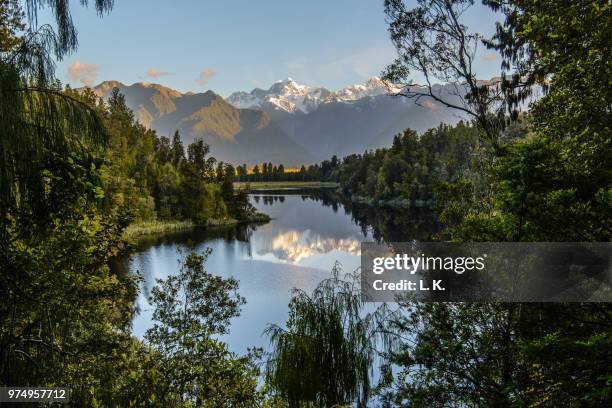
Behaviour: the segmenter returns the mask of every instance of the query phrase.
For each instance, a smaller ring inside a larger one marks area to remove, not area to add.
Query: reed
[[[125,229],[123,234],[124,238],[129,239],[139,237],[145,235],[159,234],[177,231],[187,230],[195,227],[196,225],[192,220],[153,220],[151,221],[145,221],[131,224]]]

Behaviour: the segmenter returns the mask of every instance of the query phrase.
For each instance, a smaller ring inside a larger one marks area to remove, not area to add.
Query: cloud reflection
[[[314,256],[328,253],[335,250],[340,251],[356,256],[360,256],[360,241],[350,238],[341,239],[327,238],[323,238],[318,234],[308,230],[302,232],[295,230],[290,230],[277,234],[271,241],[271,251],[279,260],[296,264],[303,260]]]

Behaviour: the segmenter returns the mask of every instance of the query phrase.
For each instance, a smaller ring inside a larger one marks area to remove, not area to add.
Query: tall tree
[[[484,81],[476,76],[475,66],[476,50],[479,45],[483,45],[483,37],[479,33],[471,32],[463,22],[463,16],[474,3],[474,0],[418,0],[412,9],[405,0],[385,0],[385,12],[389,19],[389,31],[398,55],[395,61],[385,69],[384,79],[395,84],[403,84],[403,88],[398,94],[415,100],[418,105],[422,99],[433,100],[446,106],[463,112],[475,119],[484,131],[488,142],[497,147],[509,108],[516,108],[508,103],[508,97],[513,101],[515,89],[521,84],[504,80]],[[412,83],[411,76],[415,71],[424,76],[425,84]]]
[[[180,164],[185,158],[185,152],[182,140],[177,129],[173,136],[171,146],[171,153],[173,164],[176,166]]]
[[[67,2],[55,1],[31,0],[24,3],[29,23],[24,33],[19,32],[25,27],[21,22],[21,13],[16,2],[4,0],[0,8],[3,17],[0,21],[0,29],[3,44],[0,50],[0,148],[0,203],[2,207],[21,205],[36,188],[34,184],[26,184],[25,180],[41,180],[38,167],[30,165],[30,161],[40,161],[44,151],[51,151],[64,155],[75,149],[83,149],[84,145],[104,143],[106,137],[99,116],[85,104],[61,92],[55,82],[53,57],[60,59],[69,52],[76,50],[77,44],[76,32]],[[49,25],[37,26],[37,14],[40,7],[49,7],[56,19],[58,33]],[[113,4],[113,0],[95,0],[95,7],[99,14],[109,11]]]

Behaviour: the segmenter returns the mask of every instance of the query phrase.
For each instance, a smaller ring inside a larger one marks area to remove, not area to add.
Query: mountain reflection
[[[271,241],[271,251],[278,260],[294,263],[298,263],[306,258],[321,254],[326,254],[334,250],[341,251],[353,256],[360,256],[360,241],[351,238],[341,239],[336,239],[323,236],[310,230],[303,231],[291,230],[278,233]]]

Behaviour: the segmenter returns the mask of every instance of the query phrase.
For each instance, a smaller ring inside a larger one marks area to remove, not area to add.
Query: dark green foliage
[[[204,273],[201,256],[189,256],[180,276],[190,294],[189,310],[193,320],[168,317],[177,310],[169,307],[177,298],[159,297],[157,313],[160,330],[149,345],[130,337],[136,284],[134,277],[112,273],[108,265],[112,258],[126,250],[121,238],[123,228],[131,221],[153,218],[182,216],[183,207],[179,205],[185,180],[181,172],[184,166],[194,166],[193,183],[218,193],[200,207],[207,217],[211,207],[226,205],[219,194],[220,186],[206,178],[199,159],[209,151],[202,142],[190,150],[200,154],[186,164],[178,133],[173,144],[136,123],[121,94],[115,91],[104,104],[90,91],[62,90],[53,77],[53,55],[59,58],[76,48],[76,34],[67,1],[25,1],[30,25],[21,38],[21,10],[17,2],[0,0],[0,221],[0,353],[0,386],[69,387],[72,406],[224,406],[255,406],[257,371],[250,356],[239,357],[227,351],[225,344],[212,338],[211,334],[226,332],[229,319],[237,314],[242,300],[236,293],[236,283]],[[49,6],[58,22],[58,35],[49,26],[35,27],[35,18],[39,6]],[[112,7],[112,0],[95,0],[96,9],[100,14]],[[177,282],[172,280],[164,288],[172,288]],[[159,333],[169,327],[166,338]]]
[[[441,218],[448,228],[444,238],[468,241],[609,241],[611,237],[611,195],[610,82],[611,66],[609,58],[612,8],[606,1],[574,1],[554,2],[534,0],[522,2],[485,1],[505,14],[506,20],[488,45],[500,51],[504,59],[503,70],[516,69],[506,85],[516,88],[504,95],[508,107],[515,107],[533,91],[532,85],[541,84],[548,92],[532,106],[521,137],[499,137],[501,143],[481,161],[487,187],[472,173],[452,183],[443,183],[435,189],[442,209]],[[609,369],[612,315],[609,304],[417,304],[405,303],[390,323],[401,335],[414,337],[392,353],[392,361],[402,369],[398,376],[388,375],[386,399],[392,406],[609,406],[612,400],[611,373]]]
[[[389,319],[389,330],[404,338],[414,339],[402,342],[390,353],[390,361],[402,369],[394,377],[387,376],[387,388],[383,387],[382,398],[392,406],[419,407],[438,406],[442,407],[469,406],[479,407],[552,406],[578,407],[583,406],[608,406],[612,395],[609,366],[611,309],[605,304],[565,305],[514,304],[429,304],[404,302],[394,318]]]
[[[489,210],[467,215],[457,232],[465,239],[487,239],[494,235],[499,240],[608,241],[612,238],[611,219],[612,141],[610,134],[610,118],[612,65],[609,58],[612,8],[608,2],[568,1],[560,4],[543,1],[516,2],[504,3],[502,9],[508,17],[491,44],[502,51],[505,66],[515,65],[519,69],[518,74],[527,78],[529,83],[543,83],[548,90],[547,94],[531,106],[529,138],[505,145],[499,152],[499,158],[491,170],[494,186],[493,194],[489,200]]]
[[[1,222],[0,270],[3,303],[0,312],[0,338],[2,354],[0,363],[1,383],[7,384],[33,385],[70,383],[78,387],[81,382],[75,372],[97,364],[96,360],[111,352],[121,337],[114,332],[127,328],[131,314],[131,297],[135,290],[129,280],[121,280],[111,275],[106,265],[109,259],[121,249],[118,226],[112,220],[98,213],[96,206],[100,191],[96,168],[90,159],[75,155],[65,158],[54,155],[41,164],[41,173],[46,175],[44,200],[48,208],[44,218],[23,209],[18,213],[4,213]]]
[[[394,380],[397,388],[385,397],[393,406],[420,407],[482,406],[509,407],[521,400],[520,388],[514,382],[520,362],[515,358],[518,348],[516,337],[518,306],[511,304],[439,304],[405,303],[395,319],[390,322],[391,330],[395,329],[399,335],[414,337],[414,341],[403,342],[399,348],[391,353],[391,362],[402,368]]]
[[[0,53],[8,52],[12,51],[21,43],[22,39],[18,36],[18,32],[25,29],[25,25],[23,22],[23,13],[17,0],[2,0],[0,3],[0,19],[3,22],[0,26]]]
[[[174,165],[177,166],[185,159],[185,154],[183,144],[179,134],[178,130],[174,133],[170,150],[170,157]]]
[[[41,179],[42,175],[36,173],[37,167],[30,165],[30,161],[44,161],[43,155],[48,151],[63,155],[75,150],[85,151],[83,144],[103,144],[107,137],[98,115],[84,103],[63,93],[55,83],[53,55],[60,56],[76,47],[74,29],[64,2],[42,2],[31,0],[26,2],[30,23],[24,34],[20,31],[25,28],[21,21],[22,12],[17,3],[9,1],[0,2],[1,16],[0,27],[2,46],[0,50],[0,155],[0,207],[20,206],[24,196],[32,186],[22,181],[26,179]],[[40,5],[48,5],[56,13],[59,35],[50,26],[36,27],[34,18]],[[102,0],[97,6],[100,11],[109,9],[111,3]]]
[[[475,127],[461,122],[456,127],[444,126],[429,130],[419,137],[413,131],[408,130],[394,138],[393,145],[388,149],[379,149],[373,152],[367,152],[362,155],[353,155],[345,157],[337,173],[339,182],[344,191],[356,199],[372,204],[392,205],[396,206],[433,205],[435,201],[434,188],[441,183],[453,183],[464,177],[469,177],[477,163],[478,155],[482,153],[478,143],[479,132]]]

